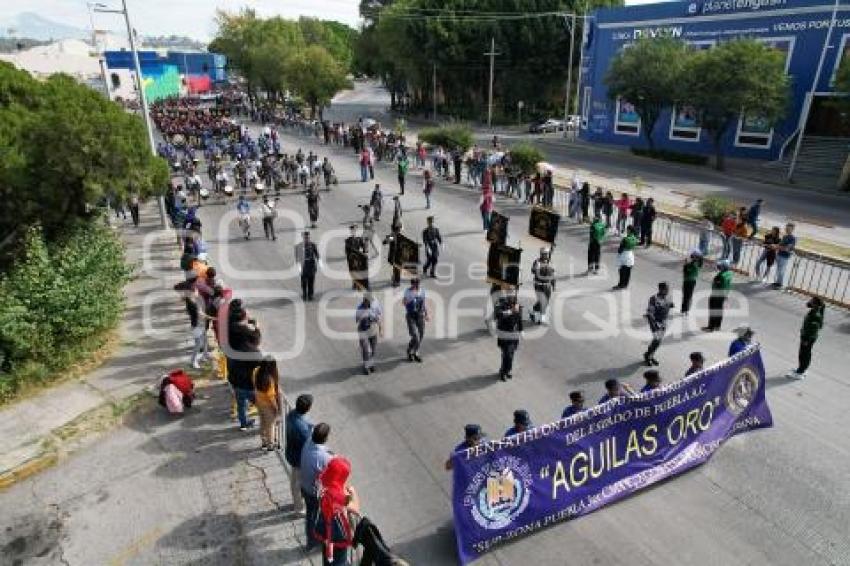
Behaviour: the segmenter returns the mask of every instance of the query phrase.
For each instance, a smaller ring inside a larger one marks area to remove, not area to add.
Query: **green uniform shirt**
[[[824,320],[823,308],[813,308],[805,316],[801,330],[801,339],[807,342],[813,342],[817,340],[820,330],[823,326]]]
[[[622,239],[620,246],[621,251],[631,251],[635,249],[637,245],[638,241],[635,235],[628,235]]]
[[[408,168],[408,160],[405,158],[398,162],[398,173],[399,177],[402,177],[406,175]]]
[[[699,260],[686,262],[683,267],[683,271],[684,281],[697,281],[700,271],[702,267],[702,259]]]
[[[606,226],[603,222],[599,221],[592,224],[590,228],[590,238],[600,244],[604,242],[607,230]]]
[[[731,270],[727,270],[719,272],[714,278],[712,285],[712,289],[719,290],[730,290],[731,288],[733,274]]]

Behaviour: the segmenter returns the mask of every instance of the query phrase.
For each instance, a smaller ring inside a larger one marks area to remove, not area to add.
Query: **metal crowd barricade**
[[[817,296],[830,303],[845,307],[850,307],[850,262],[799,249],[793,256],[785,272],[785,287],[807,295]],[[653,243],[663,246],[679,254],[686,255],[692,250],[698,248],[702,223],[659,213],[653,232]],[[755,279],[759,277],[756,271],[756,266],[762,254],[763,248],[761,240],[743,240],[739,261],[734,267],[736,272]],[[715,229],[709,242],[707,260],[716,261],[722,257],[723,245],[723,236]],[[774,264],[769,281],[774,281],[776,267]]]

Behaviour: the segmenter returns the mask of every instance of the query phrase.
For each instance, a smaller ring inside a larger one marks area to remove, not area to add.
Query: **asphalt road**
[[[439,281],[425,280],[433,314],[422,351],[423,365],[405,361],[406,334],[398,291],[389,287],[389,268],[380,259],[374,290],[387,311],[388,329],[379,346],[377,373],[361,375],[356,343],[332,332],[352,332],[356,295],[348,290],[342,244],[348,224],[360,217],[356,205],[366,201],[373,183],[360,183],[353,152],[324,147],[286,134],[285,149],[301,148],[331,157],[341,184],[323,197],[319,227],[313,231],[326,265],[317,279],[317,301],[303,304],[293,266],[293,247],[307,208],[302,195],[290,192],[279,200],[278,241],[265,241],[257,224],[250,242],[239,235],[231,206],[203,206],[202,216],[214,263],[264,328],[264,348],[283,356],[283,386],[289,397],[308,391],[316,396],[313,418],[331,423],[331,449],[350,458],[365,512],[381,527],[394,549],[418,566],[456,563],[450,506],[451,478],[442,465],[468,422],[479,422],[492,437],[509,427],[514,408],[527,408],[536,424],[559,417],[571,389],[582,388],[590,400],[602,394],[602,381],[613,376],[640,385],[640,357],[650,338],[641,315],[657,281],[667,280],[678,289],[680,258],[656,249],[639,252],[630,292],[611,294],[612,276],[584,277],[585,228],[562,224],[553,260],[559,275],[552,327],[530,329],[518,353],[513,382],[498,382],[498,348],[481,321],[487,287],[480,277],[486,254],[475,194],[470,189],[438,185],[432,210],[427,212],[415,173],[403,198],[405,232],[415,237],[433,213],[446,241]],[[738,314],[726,317],[725,331],[745,322],[757,329],[768,374],[768,398],[776,427],[731,439],[709,463],[595,513],[506,545],[484,557],[480,564],[718,565],[850,565],[850,500],[847,397],[850,378],[844,368],[850,316],[830,309],[807,382],[789,382],[782,376],[796,361],[797,335],[804,308],[800,297],[739,281]],[[116,557],[137,564],[299,563],[305,559],[292,547],[295,529],[279,511],[287,506],[284,470],[270,457],[261,457],[227,420],[221,390],[215,388],[196,416],[173,422],[154,412],[153,424],[120,429],[56,469],[2,493],[5,554],[38,537],[49,538],[57,521],[61,544],[49,547],[69,564],[108,563]],[[685,371],[688,352],[702,350],[710,362],[722,359],[732,334],[702,335],[705,313],[695,312],[690,319],[677,318],[658,356],[665,379],[675,379]],[[496,209],[512,217],[511,241],[523,243],[524,278],[540,244],[524,236],[528,209],[499,199]],[[396,189],[394,170],[379,165],[376,177],[388,195]],[[613,242],[606,246],[602,263],[614,268]],[[266,475],[249,473],[259,457]],[[391,214],[382,217],[379,234],[386,234]],[[26,563],[61,563],[32,556]]]

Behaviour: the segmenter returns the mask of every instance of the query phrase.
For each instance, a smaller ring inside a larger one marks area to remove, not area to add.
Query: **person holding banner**
[[[501,365],[499,372],[499,376],[502,382],[512,378],[513,359],[518,346],[523,327],[521,308],[514,296],[507,296],[496,312],[497,334],[497,344],[502,353]]]
[[[621,241],[618,250],[619,280],[618,284],[612,290],[623,290],[627,288],[630,281],[631,271],[635,262],[634,250],[638,243],[638,240],[635,234],[635,228],[629,225],[626,229],[626,235]]]
[[[476,424],[468,424],[464,426],[465,439],[454,448],[453,453],[471,448],[473,448],[486,440],[480,425]],[[452,460],[451,455],[445,464],[445,469],[448,471],[452,470]]]
[[[434,217],[430,216],[426,218],[427,226],[423,231],[422,235],[422,239],[425,246],[426,261],[423,267],[423,273],[429,273],[431,278],[436,278],[435,272],[443,243],[439,229],[434,224]]]
[[[686,377],[694,373],[701,371],[704,367],[705,359],[702,352],[692,352],[689,356],[690,361],[691,365],[688,369],[685,374]]]
[[[534,427],[531,421],[528,411],[524,409],[519,409],[514,411],[513,416],[513,426],[507,429],[504,435],[505,438],[524,432],[529,429]]]
[[[655,359],[654,355],[661,343],[666,332],[668,319],[670,310],[674,308],[674,304],[668,299],[669,291],[669,285],[665,282],[658,283],[658,292],[650,298],[645,316],[648,321],[651,332],[653,337],[643,357],[644,361],[647,366],[656,366],[660,363]]]
[[[606,393],[599,399],[598,404],[603,404],[615,398],[631,396],[635,395],[634,390],[627,384],[619,382],[619,380],[611,378],[605,381],[605,387]]]
[[[425,323],[428,319],[428,312],[425,303],[425,294],[420,285],[420,280],[415,277],[411,279],[410,286],[405,292],[403,296],[403,304],[406,310],[406,320],[408,331],[410,338],[407,349],[407,357],[408,361],[422,362],[419,351],[424,335],[424,329]]]
[[[601,247],[605,240],[607,231],[607,227],[598,214],[596,214],[590,228],[590,234],[588,248],[588,266],[587,273],[595,275],[598,274],[600,267]]]
[[[561,416],[562,419],[568,418],[584,410],[584,405],[585,399],[582,391],[576,390],[569,393],[569,397],[571,404],[564,409]]]
[[[659,372],[653,369],[654,370],[647,370],[643,375],[645,381],[645,385],[641,388],[640,392],[643,393],[649,392],[661,388],[662,379]]]

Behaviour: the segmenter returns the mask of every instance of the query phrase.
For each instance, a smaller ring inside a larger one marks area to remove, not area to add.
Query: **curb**
[[[3,491],[17,483],[25,480],[55,465],[59,459],[58,453],[54,450],[44,452],[33,458],[32,458],[17,466],[0,474],[0,491]]]

